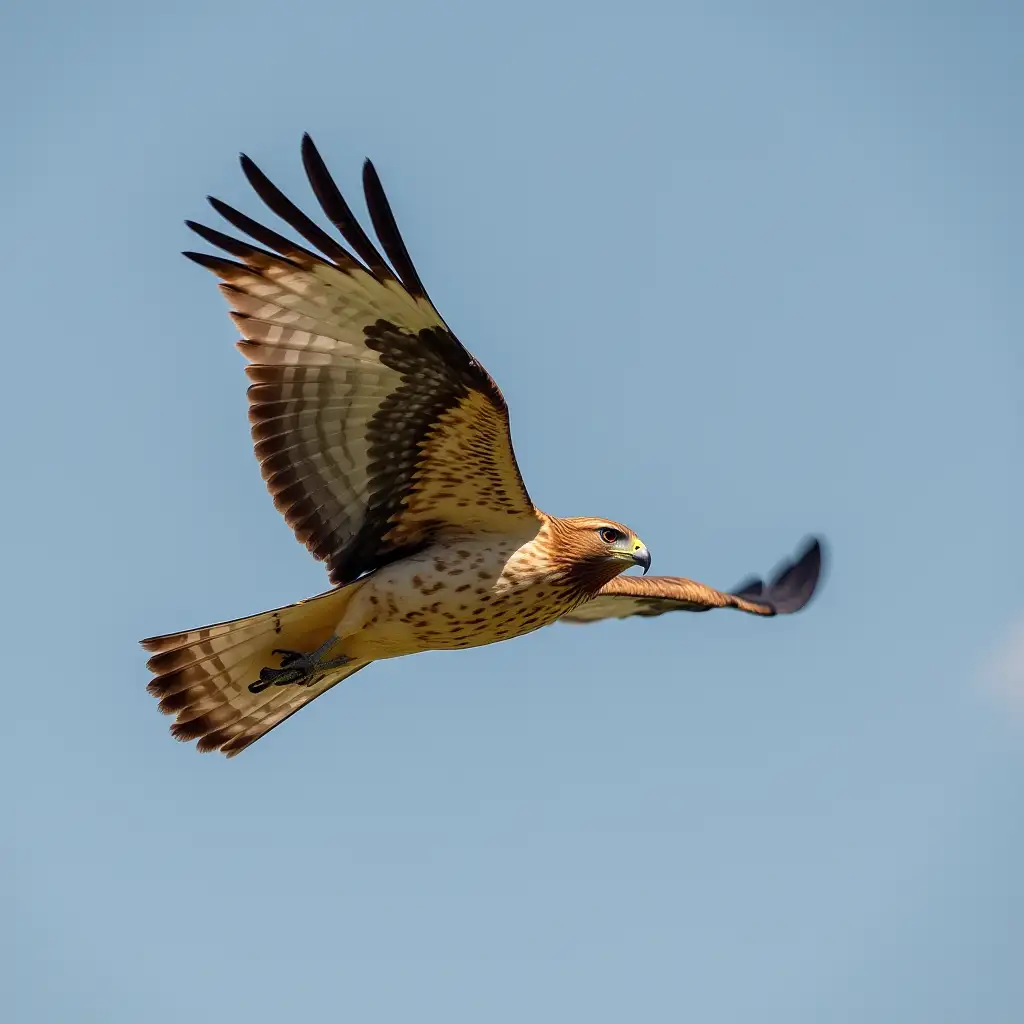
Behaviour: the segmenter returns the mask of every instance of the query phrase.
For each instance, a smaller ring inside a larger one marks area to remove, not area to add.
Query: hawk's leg
[[[345,665],[352,660],[346,656],[328,660],[325,656],[338,642],[338,638],[332,634],[325,643],[311,653],[276,649],[271,653],[281,656],[281,668],[264,667],[260,670],[259,680],[249,685],[248,689],[252,693],[257,694],[272,686],[293,685],[312,685],[324,671]]]

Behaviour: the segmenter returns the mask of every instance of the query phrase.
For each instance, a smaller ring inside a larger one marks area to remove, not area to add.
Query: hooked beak
[[[643,567],[643,574],[646,575],[651,565],[651,556],[649,551],[645,545],[637,541],[637,545],[632,554],[634,564],[638,565]]]

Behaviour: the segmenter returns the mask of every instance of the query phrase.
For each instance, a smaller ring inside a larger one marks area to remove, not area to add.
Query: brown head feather
[[[630,547],[644,547],[631,529],[611,520],[590,517],[560,518],[545,516],[538,541],[562,581],[567,584],[573,596],[581,600],[591,598],[606,584],[632,565],[628,558],[616,557],[611,553],[609,541],[602,539],[602,531],[612,530],[618,532]]]

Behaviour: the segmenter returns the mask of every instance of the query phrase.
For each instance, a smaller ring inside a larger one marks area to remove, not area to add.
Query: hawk
[[[237,620],[143,640],[154,677],[148,687],[163,712],[174,715],[173,736],[232,757],[336,684],[378,660],[432,650],[454,650],[505,641],[563,619],[574,622],[726,607],[765,616],[795,612],[808,602],[818,581],[822,550],[816,540],[766,586],[756,579],[729,595],[686,579],[646,577],[651,555],[631,528],[604,518],[555,518],[536,508],[527,491],[512,448],[507,405],[494,380],[449,329],[430,299],[407,251],[376,171],[368,160],[362,169],[365,200],[382,253],[358,223],[308,134],[302,140],[302,159],[313,193],[347,247],[302,212],[243,154],[241,168],[260,199],[311,246],[300,245],[213,197],[209,203],[247,241],[191,221],[189,228],[228,255],[184,254],[217,276],[242,339],[236,344],[247,361],[250,428],[263,477],[278,510],[314,557],[325,562],[333,589],[311,599]],[[618,577],[631,566],[642,566],[645,577]]]

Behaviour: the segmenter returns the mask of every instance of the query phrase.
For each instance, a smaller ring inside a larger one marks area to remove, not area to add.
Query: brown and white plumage
[[[155,676],[148,689],[176,719],[171,733],[204,749],[235,755],[310,701],[373,661],[429,650],[466,648],[506,640],[568,617],[571,622],[725,603],[767,615],[779,611],[768,594],[720,595],[688,580],[663,580],[647,590],[635,588],[644,580],[615,578],[632,564],[650,565],[648,550],[628,528],[604,519],[550,517],[532,505],[511,445],[508,410],[498,386],[440,318],[411,261],[373,165],[364,164],[364,196],[383,255],[360,227],[307,135],[301,153],[313,192],[347,248],[289,201],[246,156],[242,170],[264,203],[313,248],[299,244],[216,199],[210,205],[251,242],[190,221],[193,231],[232,257],[185,253],[217,276],[243,339],[237,345],[247,360],[249,414],[257,458],[272,498],[299,540],[326,565],[335,589],[310,600],[247,618],[143,641]]]
[[[265,249],[190,221],[192,229],[242,262],[191,252],[188,256],[217,275],[243,338],[238,347],[249,362],[249,412],[256,453],[275,504],[314,556],[326,562],[332,583],[344,583],[423,544],[437,522],[500,530],[513,520],[534,519],[536,513],[520,475],[511,443],[507,407],[498,386],[449,330],[431,302],[411,262],[373,165],[364,164],[363,183],[370,216],[391,266],[370,242],[337,189],[311,139],[305,136],[301,152],[311,185],[325,212],[352,248],[349,252],[288,200],[246,156],[242,158],[243,172],[264,202],[323,255],[297,244],[214,198],[214,209]]]

